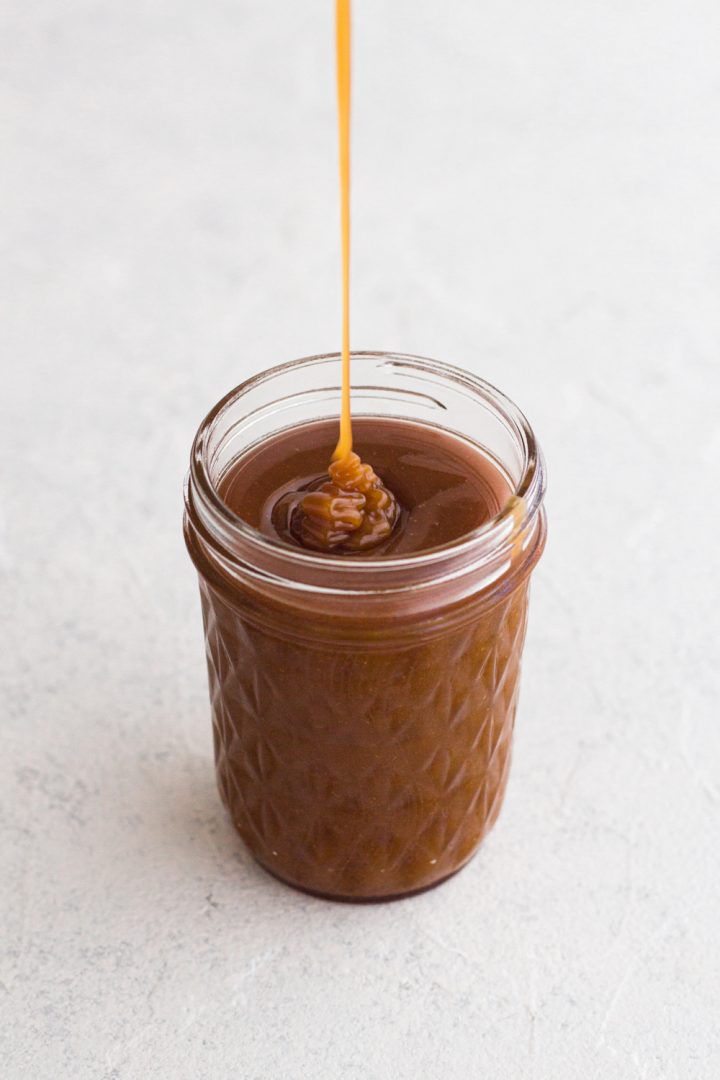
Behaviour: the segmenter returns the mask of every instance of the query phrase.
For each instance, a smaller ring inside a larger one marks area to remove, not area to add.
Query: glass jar
[[[338,354],[306,358],[260,373],[229,393],[206,417],[195,438],[185,492],[185,539],[199,576],[206,641],[217,773],[221,795],[242,838],[260,864],[283,881],[315,894],[346,900],[381,900],[421,891],[449,877],[468,861],[498,816],[507,780],[527,612],[529,578],[545,543],[544,466],[536,439],[521,412],[495,388],[465,371],[427,359],[388,353],[353,353],[353,416],[401,418],[461,435],[482,447],[503,470],[515,494],[503,512],[475,531],[440,548],[401,557],[332,558],[279,543],[245,524],[218,496],[219,485],[231,464],[251,447],[294,425],[339,415],[340,367]]]

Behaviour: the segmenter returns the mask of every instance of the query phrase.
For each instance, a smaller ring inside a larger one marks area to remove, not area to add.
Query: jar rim
[[[472,559],[474,555],[481,557],[513,542],[529,530],[541,509],[545,488],[545,470],[543,456],[531,426],[522,411],[501,391],[485,380],[459,367],[425,357],[382,350],[352,350],[351,357],[356,363],[365,359],[380,360],[426,372],[458,385],[495,410],[517,439],[522,449],[523,469],[510,501],[498,514],[470,532],[443,545],[400,556],[366,556],[361,560],[348,559],[338,555],[311,552],[293,548],[280,540],[265,535],[245,521],[223,501],[210,474],[209,446],[215,430],[226,411],[251,390],[287,372],[323,363],[339,363],[342,354],[336,352],[316,354],[273,366],[250,377],[228,392],[208,413],[200,424],[192,445],[186,495],[187,505],[192,497],[198,497],[214,520],[221,524],[225,533],[266,557],[292,561],[292,568],[325,574],[337,568],[339,578],[367,579],[369,575],[385,576],[394,571],[431,569],[449,558]],[[347,591],[326,588],[319,591]],[[296,583],[286,578],[286,584]]]

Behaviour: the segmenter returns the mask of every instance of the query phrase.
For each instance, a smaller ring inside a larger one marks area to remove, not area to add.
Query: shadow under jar
[[[233,390],[209,414],[196,434],[186,486],[185,539],[199,576],[206,641],[217,772],[221,795],[241,836],[256,859],[275,876],[306,891],[343,900],[382,900],[412,894],[443,881],[466,864],[498,816],[507,780],[527,612],[529,577],[545,545],[544,466],[534,435],[519,409],[489,384],[457,368],[426,359],[386,353],[354,353],[353,415],[356,432],[373,423],[407,425],[430,445],[449,438],[498,476],[506,496],[486,522],[447,543],[410,553],[369,554],[361,558],[316,553],[285,543],[243,520],[222,495],[232,470],[263,447],[317,422],[336,426],[340,397],[338,355],[312,357],[266,371]]]

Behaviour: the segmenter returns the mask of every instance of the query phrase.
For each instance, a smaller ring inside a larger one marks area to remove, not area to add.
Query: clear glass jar
[[[461,435],[482,447],[503,469],[516,495],[500,515],[458,541],[421,553],[400,557],[333,558],[283,545],[245,524],[220,498],[217,490],[230,465],[251,447],[295,425],[339,415],[340,366],[337,354],[302,359],[261,373],[230,392],[206,417],[195,438],[185,492],[185,538],[199,576],[206,639],[217,773],[221,795],[240,834],[257,860],[274,875],[304,890],[337,899],[366,900],[403,896],[439,883],[466,864],[498,816],[507,780],[531,574],[545,543],[544,464],[534,436],[522,413],[495,388],[465,371],[427,359],[388,353],[353,353],[353,416],[401,418]]]

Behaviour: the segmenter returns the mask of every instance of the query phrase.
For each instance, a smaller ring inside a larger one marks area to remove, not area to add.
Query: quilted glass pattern
[[[252,622],[200,577],[218,780],[222,797],[241,836],[258,861],[286,882],[325,895],[355,899],[388,897],[420,890],[451,875],[471,857],[499,814],[507,779],[527,610],[526,583],[466,624],[422,641],[370,649],[360,637],[351,650],[284,638]]]

